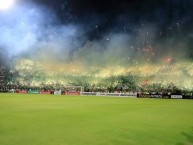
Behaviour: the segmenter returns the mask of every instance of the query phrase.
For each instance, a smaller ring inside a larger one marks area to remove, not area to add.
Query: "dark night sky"
[[[59,0],[55,1],[51,0],[34,0],[39,4],[44,5],[54,10],[57,14],[62,22],[66,22],[66,23],[75,21],[83,23],[88,23],[88,20],[95,21],[96,18],[99,22],[99,24],[104,25],[107,23],[112,25],[116,25],[118,23],[126,23],[137,24],[143,22],[148,22],[157,23],[162,26],[171,24],[174,21],[181,21],[181,23],[186,23],[186,25],[192,22],[193,14],[192,16],[193,8],[193,1],[189,0],[131,0],[75,0]]]
[[[171,36],[175,35],[186,36],[192,36],[193,28],[192,30],[193,18],[193,0],[59,0],[55,1],[51,0],[35,0],[36,3],[47,7],[53,10],[59,18],[60,22],[66,24],[70,23],[81,24],[85,29],[89,29],[87,34],[91,40],[101,38],[104,33],[110,33],[112,30],[118,32],[124,32],[133,33],[135,26],[139,27],[143,24],[152,24],[159,28],[159,31],[165,36]],[[178,30],[177,32],[176,24],[179,24],[180,28],[180,34]],[[171,33],[171,27],[174,28]]]

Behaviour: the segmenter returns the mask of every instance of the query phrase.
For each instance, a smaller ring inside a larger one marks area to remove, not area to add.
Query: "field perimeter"
[[[138,99],[106,97],[97,97],[65,96],[43,95],[28,95],[6,94],[0,94],[0,145],[193,145],[193,100],[177,100],[155,99]]]

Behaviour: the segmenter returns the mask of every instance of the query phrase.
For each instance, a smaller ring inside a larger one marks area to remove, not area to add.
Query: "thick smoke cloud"
[[[167,30],[163,31],[158,23],[150,22],[136,24],[129,21],[125,21],[124,25],[120,23],[116,23],[104,32],[99,32],[98,37],[96,32],[103,28],[99,25],[93,25],[102,23],[102,21],[96,14],[96,19],[94,19],[94,14],[91,15],[95,21],[90,21],[86,24],[82,23],[72,23],[62,24],[55,14],[51,9],[42,6],[38,6],[31,3],[15,6],[12,10],[6,11],[2,11],[0,14],[0,47],[8,52],[9,56],[19,56],[26,53],[30,58],[35,59],[53,62],[81,62],[84,64],[103,64],[109,65],[116,64],[118,65],[131,63],[137,60],[155,62],[158,60],[168,56],[183,59],[189,54],[191,53],[189,43],[189,36],[186,36],[181,33],[181,22],[171,21],[172,25],[168,25]],[[121,14],[114,19],[121,19],[121,22],[124,22],[123,18],[127,15]],[[95,39],[89,39],[93,37],[87,35],[93,31]]]
[[[8,11],[2,11],[0,14],[0,28],[1,32],[0,37],[0,45],[1,47],[6,49],[8,52],[10,56],[17,55],[32,48],[34,44],[38,42],[39,37],[41,37],[40,31],[43,26],[43,22],[38,20],[40,20],[44,18],[44,17],[40,11],[39,9],[33,8],[27,9],[30,7],[17,7],[12,10]]]
[[[46,8],[42,7],[33,4],[27,5],[18,6],[11,10],[7,11],[2,11],[0,14],[0,47],[8,52],[9,57],[18,56],[24,53],[29,55],[31,57],[36,57],[37,55],[41,56],[42,51],[42,55],[47,54],[52,55],[58,58],[58,56],[62,54],[62,57],[66,57],[67,53],[74,47],[78,47],[77,40],[80,33],[78,34],[78,26],[67,24],[69,25],[60,25],[56,17],[52,11]],[[79,31],[80,32],[80,28]]]

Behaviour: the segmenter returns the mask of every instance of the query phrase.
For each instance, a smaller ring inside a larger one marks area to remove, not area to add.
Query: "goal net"
[[[65,86],[64,89],[66,95],[80,95],[82,91],[82,86]]]

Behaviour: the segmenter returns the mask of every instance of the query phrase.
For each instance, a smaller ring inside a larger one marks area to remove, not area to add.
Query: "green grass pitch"
[[[0,94],[0,145],[193,145],[193,100],[182,100],[160,99],[136,99],[126,98],[82,96],[65,96],[43,95],[29,95],[7,94]]]

